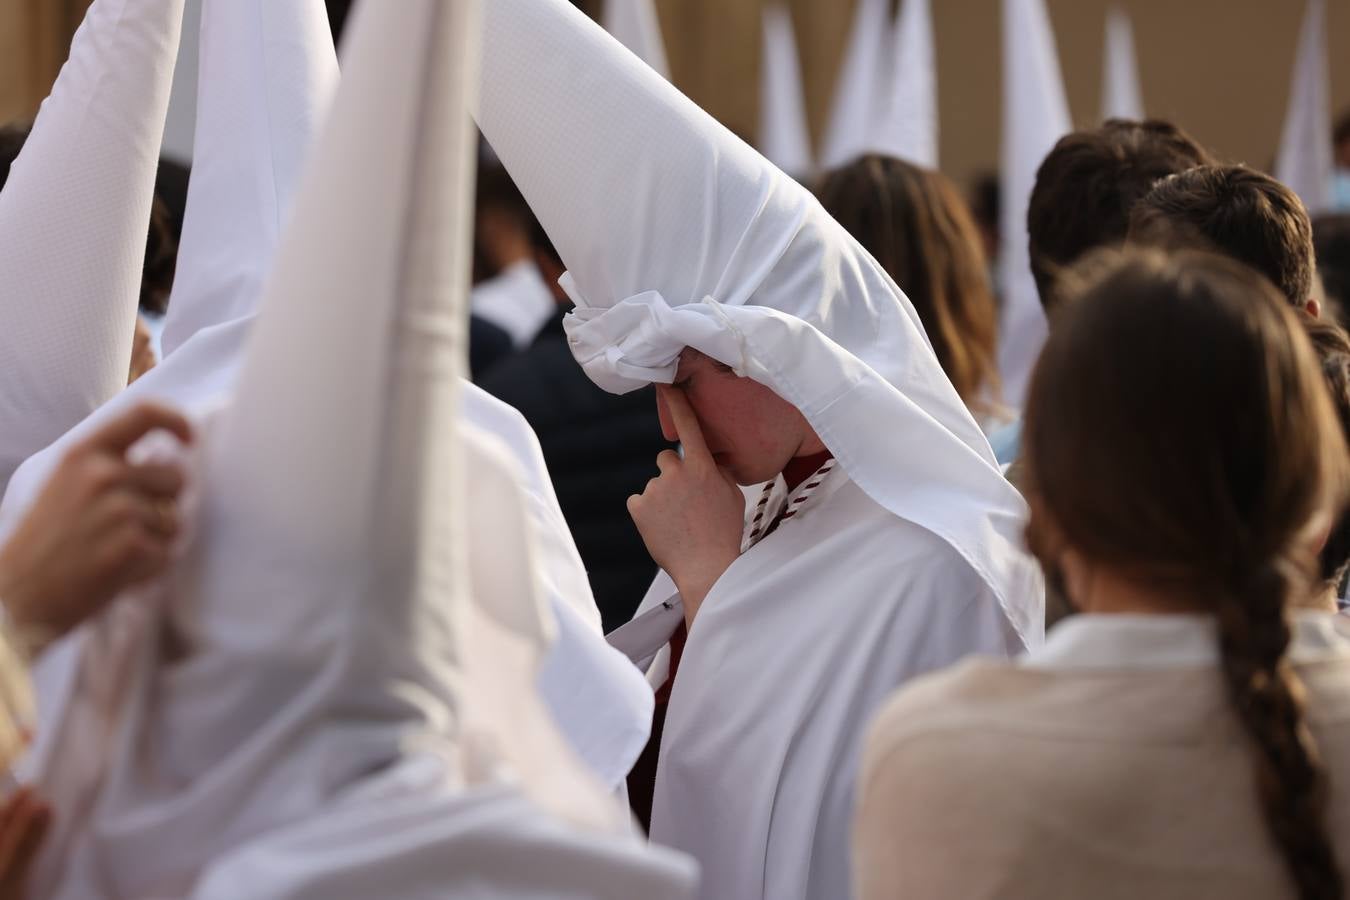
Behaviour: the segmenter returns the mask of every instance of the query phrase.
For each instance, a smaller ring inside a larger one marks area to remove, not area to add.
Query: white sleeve
[[[127,384],[155,176],[182,22],[183,0],[96,0],[75,37],[70,54],[0,197],[0,490],[23,460],[48,445]]]

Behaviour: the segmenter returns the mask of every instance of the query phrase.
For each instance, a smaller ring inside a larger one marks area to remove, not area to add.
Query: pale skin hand
[[[179,526],[176,501],[183,486],[183,475],[177,466],[154,463],[134,465],[126,461],[126,451],[150,431],[163,428],[185,443],[191,440],[190,426],[180,414],[158,406],[144,405],[117,419],[69,451],[22,522],[0,550],[0,597],[16,633],[53,641],[105,607],[118,594],[161,573],[168,564]],[[35,652],[43,648],[41,643],[28,648]]]
[[[660,474],[649,482],[642,494],[629,497],[627,507],[653,559],[670,575],[680,592],[687,624],[691,626],[699,607],[715,583],[740,554],[745,505],[744,496],[731,475],[717,465],[704,440],[700,423],[682,390],[659,384],[657,390],[668,408],[684,452],[683,460],[674,451],[665,451],[656,458]]]

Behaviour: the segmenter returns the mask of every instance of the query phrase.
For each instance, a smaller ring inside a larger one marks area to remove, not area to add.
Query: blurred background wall
[[[1175,119],[1225,157],[1264,167],[1273,159],[1284,112],[1297,33],[1303,10],[1302,0],[1116,0],[1133,18],[1145,101],[1151,114]],[[999,0],[932,0],[938,49],[942,168],[960,182],[997,164],[1000,123],[999,66]],[[740,134],[753,138],[757,119],[761,8],[767,0],[657,0],[675,82],[690,96]],[[0,0],[0,120],[31,116],[55,74],[88,0]],[[1074,121],[1085,126],[1097,120],[1104,18],[1110,0],[1047,0],[1057,39]],[[797,28],[813,129],[819,134],[825,122],[855,0],[788,0]],[[1350,107],[1350,57],[1336,53],[1350,46],[1350,0],[1329,0],[1328,23],[1332,57],[1333,103],[1337,112]],[[170,150],[190,142],[191,127],[182,102],[170,127]],[[340,22],[351,0],[330,0],[333,16]],[[602,0],[575,0],[585,11],[598,16]],[[196,60],[189,45],[185,62]]]

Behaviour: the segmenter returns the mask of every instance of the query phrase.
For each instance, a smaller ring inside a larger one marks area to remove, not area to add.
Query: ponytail
[[[1246,579],[1232,600],[1219,604],[1218,614],[1221,667],[1231,704],[1254,746],[1257,790],[1267,825],[1302,900],[1338,900],[1344,895],[1344,884],[1327,829],[1328,782],[1305,718],[1305,689],[1285,657],[1292,637],[1286,609],[1295,584],[1293,563],[1287,560],[1268,564]]]

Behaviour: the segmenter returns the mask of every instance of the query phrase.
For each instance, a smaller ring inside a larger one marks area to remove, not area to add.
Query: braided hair
[[[1247,736],[1252,751],[1255,798],[1298,896],[1307,900],[1343,897],[1343,878],[1327,829],[1328,779],[1305,717],[1305,689],[1288,661],[1291,608],[1323,583],[1316,557],[1317,536],[1340,516],[1350,476],[1346,445],[1315,355],[1293,309],[1264,277],[1234,261],[1192,251],[1167,257],[1155,250],[1100,255],[1069,276],[1065,304],[1033,379],[1023,430],[1030,506],[1029,544],[1053,576],[1059,547],[1071,546],[1083,559],[1191,605],[1207,605],[1217,622],[1221,674],[1231,709]]]

